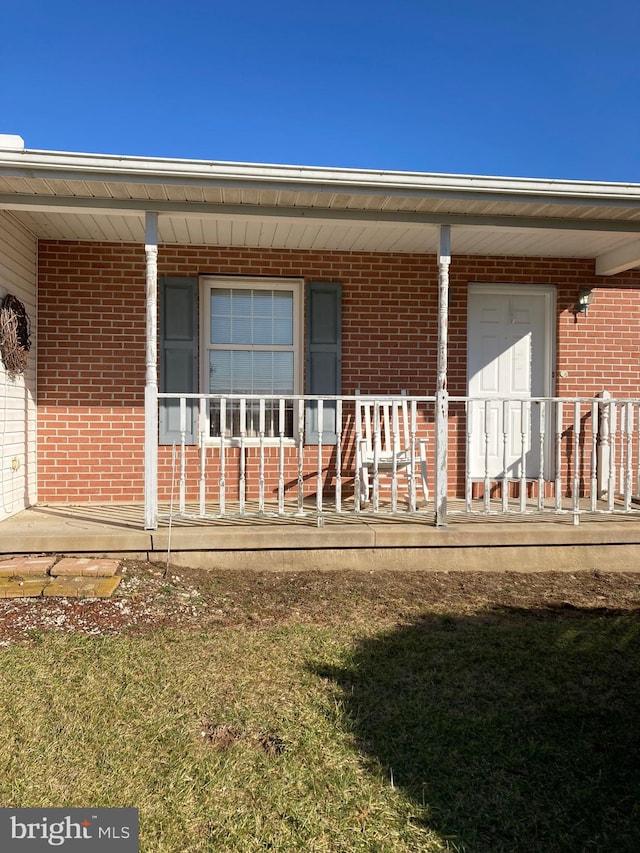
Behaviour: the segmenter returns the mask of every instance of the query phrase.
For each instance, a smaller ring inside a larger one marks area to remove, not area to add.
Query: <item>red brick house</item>
[[[383,457],[372,462],[373,502],[360,501],[357,399],[374,398],[409,406],[411,461],[418,463],[418,443],[426,441],[429,502],[392,498],[392,511],[416,510],[443,524],[450,511],[633,511],[637,489],[640,385],[640,185],[273,166],[25,150],[20,137],[0,136],[0,299],[9,293],[20,299],[30,317],[33,344],[25,373],[11,378],[0,364],[2,501],[0,520],[37,502],[145,502],[146,526],[156,525],[159,505],[172,498],[202,514],[306,512],[386,510],[377,488]],[[409,490],[418,495],[423,469],[410,465]],[[403,471],[391,470],[391,493]],[[598,402],[606,390],[614,402]]]

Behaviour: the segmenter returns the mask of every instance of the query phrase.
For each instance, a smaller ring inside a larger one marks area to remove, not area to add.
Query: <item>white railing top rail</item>
[[[396,401],[436,402],[436,395],[412,395],[390,394],[350,394],[334,395],[312,394],[295,394],[283,393],[279,394],[237,393],[197,393],[175,392],[161,392],[157,395],[159,399],[174,399],[235,400],[274,400],[309,401],[359,401],[363,400],[376,401]]]
[[[591,404],[596,403],[600,405],[611,403],[628,403],[640,405],[640,397],[586,396],[544,396],[538,397],[513,395],[509,396],[495,396],[491,395],[475,396],[451,395],[448,401],[453,403],[458,402],[512,402],[535,403],[578,403]]]
[[[243,399],[264,400],[318,401],[355,401],[366,400],[375,401],[400,400],[422,402],[436,402],[436,395],[378,393],[343,394],[337,395],[311,394],[296,394],[282,393],[278,394],[256,393],[199,393],[177,392],[159,392],[157,396],[161,399],[170,399],[239,400]],[[640,406],[640,397],[606,396],[559,396],[521,397],[516,395],[504,396],[482,395],[484,396],[450,395],[448,399],[450,403],[483,402],[566,403],[602,404],[611,403],[617,404],[628,403]]]

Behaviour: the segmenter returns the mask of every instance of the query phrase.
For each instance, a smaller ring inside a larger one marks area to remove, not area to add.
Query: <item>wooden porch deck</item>
[[[435,527],[431,507],[415,514],[325,513],[319,520],[312,508],[302,517],[263,515],[235,517],[230,512],[226,518],[164,517],[155,531],[144,530],[142,504],[66,504],[34,506],[0,523],[0,554],[94,554],[136,557],[181,565],[235,569],[278,570],[328,570],[340,568],[371,570],[488,570],[493,571],[602,570],[640,571],[640,514],[584,513],[576,526],[572,513],[538,515],[456,514],[465,508],[463,502],[450,501],[451,521],[444,529]],[[169,506],[161,506],[163,514],[169,515]],[[196,507],[186,506],[187,512],[195,513]],[[258,508],[248,504],[247,513]]]

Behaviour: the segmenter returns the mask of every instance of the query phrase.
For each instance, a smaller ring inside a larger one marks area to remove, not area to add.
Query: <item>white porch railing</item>
[[[430,513],[420,481],[427,467],[424,445],[431,433],[435,397],[339,396],[264,396],[177,394],[159,394],[160,406],[172,403],[174,431],[179,437],[175,444],[160,453],[161,503],[170,502],[173,515],[198,518],[214,518],[264,516],[316,516],[320,525],[325,514],[371,514]],[[388,404],[388,419],[378,417],[370,424],[375,436],[366,432],[361,420],[364,412],[372,412],[374,402]],[[367,489],[365,494],[361,448],[366,437],[374,452],[367,465]],[[394,465],[384,453],[385,441],[405,451]]]
[[[368,396],[365,401],[389,404],[390,445],[404,452],[385,459],[375,449],[367,464],[367,492],[373,499],[365,501],[359,446],[363,441],[362,396],[323,397],[159,394],[160,404],[174,406],[175,445],[159,449],[161,514],[193,518],[314,517],[321,526],[328,515],[415,516],[433,523],[435,515],[432,477],[435,466],[436,397]],[[484,399],[450,396],[447,435],[448,516],[570,514],[576,524],[584,513],[634,513],[640,511],[640,400],[613,399],[605,393],[599,398]],[[375,430],[383,430],[383,417],[372,423],[376,448]]]
[[[525,399],[450,397],[450,416],[465,424],[465,446],[464,505],[453,512],[469,514],[571,514],[575,524],[586,513],[640,513],[640,399],[615,399],[606,391],[598,397],[588,398],[535,398]]]

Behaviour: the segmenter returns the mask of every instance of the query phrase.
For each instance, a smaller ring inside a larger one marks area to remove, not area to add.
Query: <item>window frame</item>
[[[199,279],[200,313],[199,359],[201,366],[199,380],[201,393],[210,394],[209,384],[210,352],[217,349],[242,351],[285,352],[293,352],[293,396],[301,395],[303,391],[305,351],[304,346],[304,278],[208,275],[201,275]],[[211,317],[210,312],[212,288],[225,288],[240,290],[278,290],[292,293],[293,298],[293,341],[291,345],[211,344]],[[205,444],[212,445],[220,445],[220,436],[210,436],[209,406],[207,406],[207,424]],[[294,445],[299,441],[297,418],[293,418],[293,436],[285,436],[284,443],[288,445]],[[263,438],[265,446],[274,446],[280,443],[279,436]],[[257,436],[245,437],[245,446],[256,446],[261,442]],[[232,444],[239,444],[238,437],[229,437],[224,440]]]

